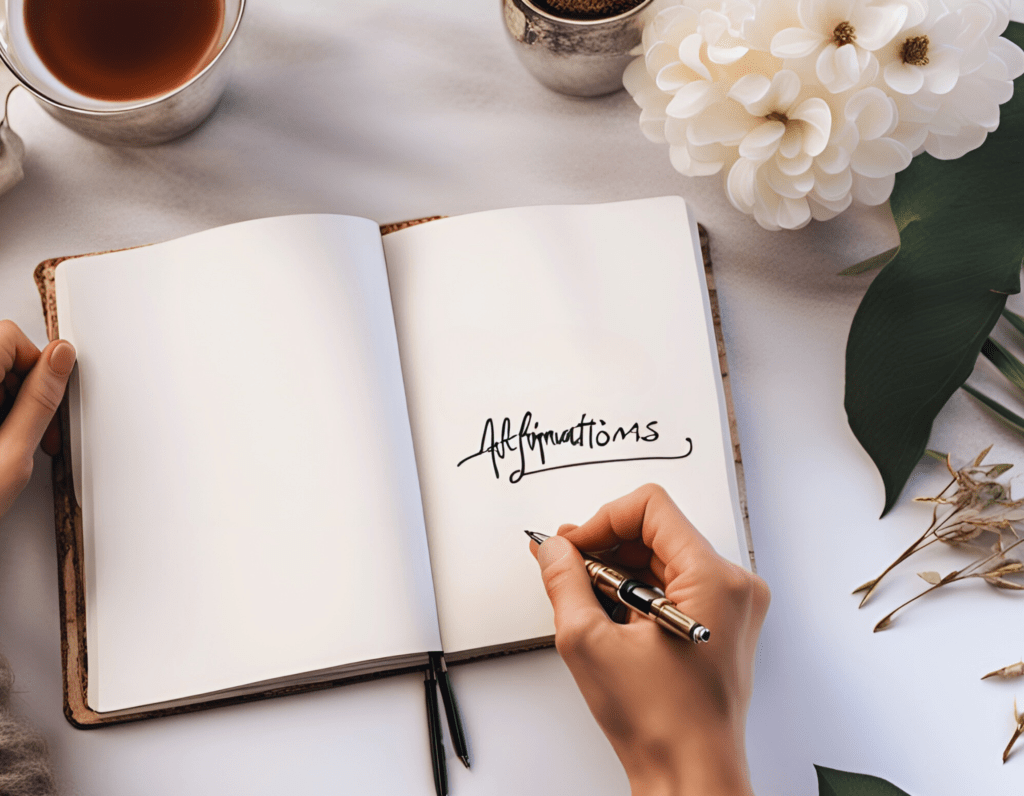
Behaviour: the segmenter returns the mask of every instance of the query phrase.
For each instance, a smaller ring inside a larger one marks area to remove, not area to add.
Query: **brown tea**
[[[43,63],[56,79],[72,90],[95,99],[118,102],[140,100],[166,93],[186,82],[204,68],[215,55],[224,22],[224,0],[24,0],[24,21],[30,43]]]

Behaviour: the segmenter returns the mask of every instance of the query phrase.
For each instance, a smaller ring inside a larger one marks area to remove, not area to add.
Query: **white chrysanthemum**
[[[866,0],[798,0],[797,7],[799,25],[778,31],[771,40],[771,54],[782,59],[813,60],[817,78],[829,91],[836,93],[850,89],[857,84],[872,58],[871,53],[889,43],[903,25],[908,15],[907,5],[895,2],[880,2],[873,5]]]
[[[855,201],[872,206],[887,201],[898,172],[908,166],[915,151],[926,150],[940,158],[957,157],[980,145],[999,122],[999,106],[1012,96],[1014,78],[1024,72],[1024,52],[1001,35],[1009,19],[1009,0],[658,0],[643,34],[642,55],[628,66],[622,81],[641,108],[640,127],[650,140],[669,143],[671,165],[687,177],[723,174],[731,203],[769,229],[797,229],[813,219],[830,219]]]
[[[988,133],[997,129],[1000,115],[999,106],[1012,98],[1014,79],[1024,73],[1024,51],[1000,34],[1008,24],[1008,3],[990,2],[962,2],[954,10],[938,20],[937,25],[949,17],[956,22],[955,33],[950,46],[959,52],[950,62],[956,65],[956,78],[942,77],[938,84],[939,88],[949,81],[953,84],[947,91],[936,91],[936,84],[926,81],[917,93],[905,92],[907,96],[895,95],[899,114],[899,123],[893,136],[914,152],[925,151],[939,159],[956,159],[982,145]],[[930,57],[932,46],[931,33],[924,35],[928,45],[923,55]]]

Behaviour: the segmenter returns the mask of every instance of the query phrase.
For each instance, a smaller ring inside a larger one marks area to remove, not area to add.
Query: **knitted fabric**
[[[41,736],[12,714],[10,704],[14,675],[6,659],[0,654],[0,796],[55,796],[57,792],[55,780],[49,765],[46,743]]]

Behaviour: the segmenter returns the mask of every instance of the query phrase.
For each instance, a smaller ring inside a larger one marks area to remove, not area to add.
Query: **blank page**
[[[427,524],[444,649],[453,654],[552,635],[551,611],[523,529],[553,534],[563,522],[583,523],[603,504],[647,482],[660,482],[722,555],[748,566],[712,323],[695,231],[682,199],[671,197],[602,205],[499,210],[437,221],[385,236],[384,241]]]
[[[371,221],[337,216],[293,216],[232,225],[150,247],[68,261],[56,269],[59,330],[79,351],[77,413],[82,453],[74,474],[84,516],[85,579],[90,706],[101,712],[151,704],[304,672],[437,649],[440,644],[418,486],[379,232]]]

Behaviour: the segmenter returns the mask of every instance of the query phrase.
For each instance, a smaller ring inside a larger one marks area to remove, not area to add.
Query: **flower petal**
[[[925,150],[934,157],[941,160],[948,160],[957,159],[981,146],[987,136],[987,131],[980,127],[964,126],[957,134],[945,136],[930,134],[925,142]]]
[[[831,111],[827,103],[819,97],[812,97],[803,101],[794,109],[790,111],[789,117],[791,121],[804,121],[803,140],[803,150],[812,156],[817,156],[825,149],[831,132],[832,122]]]
[[[850,20],[856,31],[856,41],[858,46],[865,50],[874,51],[886,44],[899,32],[908,16],[908,8],[902,4],[888,4],[886,5],[859,5]]]
[[[768,120],[758,125],[745,136],[739,146],[739,155],[743,158],[755,161],[763,161],[770,157],[778,148],[781,140],[786,131],[786,125],[780,121]]]
[[[733,165],[729,171],[726,183],[726,189],[727,195],[734,207],[742,212],[750,213],[755,205],[756,199],[755,193],[758,164],[740,157]]]
[[[1024,74],[1024,51],[1014,43],[1005,37],[999,36],[991,47],[991,52],[997,56],[1005,65],[1007,70],[1007,77],[1012,80]]]
[[[909,166],[912,158],[910,151],[902,144],[890,138],[882,138],[869,141],[861,141],[851,157],[851,167],[854,172],[870,178],[880,178],[895,174]]]
[[[753,116],[765,116],[769,111],[765,99],[771,87],[771,79],[759,74],[747,74],[737,79],[728,92],[726,96],[740,103]]]
[[[780,172],[788,176],[795,176],[803,174],[809,170],[813,163],[813,158],[806,153],[800,152],[797,156],[790,158],[783,157],[780,155],[776,155],[775,163]]]
[[[800,153],[803,145],[803,132],[799,124],[786,125],[786,131],[780,144],[780,154],[786,158],[794,158]]]
[[[713,83],[703,80],[697,80],[678,89],[666,108],[666,114],[674,118],[684,119],[693,117],[702,112],[713,103],[719,99],[719,92]]]
[[[810,206],[805,198],[783,198],[780,204],[777,219],[779,226],[785,229],[799,229],[808,224],[811,219]]]
[[[852,201],[852,195],[848,193],[843,200],[834,203],[830,202],[823,202],[812,193],[808,195],[807,199],[813,218],[819,221],[827,221],[836,216],[848,207]]]
[[[763,120],[752,117],[737,103],[730,101],[724,101],[710,107],[693,119],[687,133],[688,142],[699,146],[714,143],[738,145],[745,135]]]
[[[700,53],[703,42],[703,37],[696,33],[694,33],[684,38],[680,44],[678,50],[679,60],[699,75],[707,80],[711,80],[711,74],[707,67],[700,58]]]
[[[853,87],[858,82],[860,75],[860,66],[855,45],[849,44],[838,47],[833,44],[828,44],[821,52],[816,62],[816,73],[819,80],[831,93],[839,93]]]
[[[825,35],[802,28],[788,28],[777,32],[771,41],[770,51],[773,56],[780,58],[800,58],[810,56],[827,41]]]
[[[770,162],[764,167],[763,172],[769,186],[781,196],[795,199],[804,197],[814,186],[814,173],[810,170],[794,176],[784,174],[779,170],[774,162]]]
[[[851,170],[847,168],[835,174],[828,174],[816,169],[813,195],[826,201],[841,201],[852,189],[853,177]]]
[[[862,204],[871,206],[880,205],[888,199],[894,186],[895,178],[894,174],[878,178],[872,178],[861,175],[855,173],[853,181],[852,194],[854,199]]]
[[[676,170],[685,176],[691,177],[712,175],[720,171],[723,164],[719,162],[705,163],[692,158],[688,149],[685,145],[672,145],[669,151],[671,164]]]
[[[883,73],[885,83],[896,92],[908,95],[916,93],[923,87],[925,80],[924,71],[919,67],[905,63],[900,59],[885,66]]]
[[[934,54],[930,55],[930,62],[925,70],[925,84],[929,92],[938,95],[946,94],[954,88],[959,77],[959,60],[957,52],[951,48],[944,47],[935,49]]]
[[[856,125],[860,140],[873,139],[887,135],[893,128],[897,120],[897,110],[894,102],[879,88],[871,87],[855,93],[847,102],[844,112],[845,118]]]

